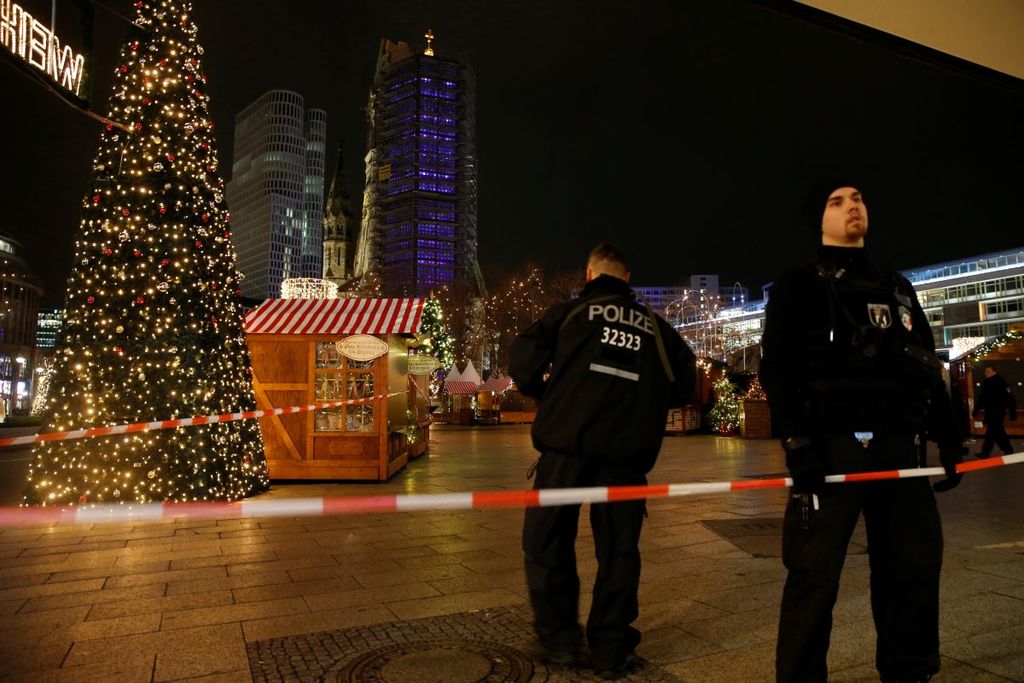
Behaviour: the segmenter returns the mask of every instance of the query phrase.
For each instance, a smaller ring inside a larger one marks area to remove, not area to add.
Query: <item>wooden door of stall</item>
[[[272,480],[301,479],[386,480],[398,464],[389,452],[386,399],[377,398],[370,402],[292,414],[267,416],[259,419]],[[372,397],[387,393],[387,356],[368,361],[352,361],[338,352],[336,343],[350,335],[250,334],[248,338],[253,370],[253,382],[258,408],[266,410],[329,401]]]

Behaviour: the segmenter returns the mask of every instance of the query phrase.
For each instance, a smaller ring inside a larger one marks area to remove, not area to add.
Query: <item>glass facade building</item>
[[[232,217],[232,237],[238,256],[238,268],[246,276],[242,283],[243,296],[258,300],[281,297],[281,280],[296,277],[318,278],[322,276],[326,125],[326,112],[319,109],[305,109],[303,98],[293,91],[273,90],[264,94],[236,115],[232,178],[227,184],[227,198]]]
[[[390,296],[419,295],[478,281],[474,89],[473,73],[465,57],[440,51],[428,54],[413,49],[409,44],[384,40],[381,44],[376,74],[367,109],[369,125],[366,186],[361,234],[356,257],[356,276],[371,272],[379,274],[383,293]]]

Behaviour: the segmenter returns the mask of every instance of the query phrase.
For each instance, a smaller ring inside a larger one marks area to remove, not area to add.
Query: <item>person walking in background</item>
[[[994,445],[998,445],[1003,454],[1010,454],[1014,452],[1004,426],[1005,417],[1008,411],[1011,422],[1017,420],[1017,408],[1015,398],[1010,387],[993,365],[989,364],[984,367],[985,379],[982,381],[980,391],[975,403],[973,415],[976,419],[983,410],[986,431],[981,451],[977,454],[977,458],[986,458],[991,455]]]
[[[695,388],[696,358],[677,332],[636,298],[628,283],[630,275],[624,254],[612,245],[599,245],[589,255],[585,285],[579,298],[550,308],[541,319],[516,337],[510,351],[510,374],[524,395],[539,398],[538,413],[532,429],[533,445],[541,454],[536,464],[535,489],[602,486],[643,485],[659,453],[669,408],[683,405]],[[609,681],[628,675],[641,634],[631,624],[637,617],[641,559],[638,544],[646,508],[644,500],[591,505],[590,512],[598,569],[585,633],[596,673]],[[581,662],[582,630],[578,622],[579,587],[575,550],[580,505],[527,508],[523,534],[526,576],[537,638],[533,657],[548,662],[567,664]]]

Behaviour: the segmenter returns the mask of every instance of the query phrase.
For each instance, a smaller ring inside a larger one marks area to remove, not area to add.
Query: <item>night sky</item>
[[[803,189],[814,174],[849,169],[862,178],[870,217],[869,247],[881,261],[907,268],[1024,245],[1024,125],[1024,84],[916,59],[747,0],[652,2],[601,0],[439,2],[200,0],[194,6],[223,169],[229,178],[235,113],[270,88],[291,89],[328,114],[328,170],[333,173],[337,141],[344,139],[350,194],[361,199],[366,132],[363,112],[381,37],[419,42],[427,27],[434,29],[437,46],[467,51],[476,71],[480,259],[486,273],[508,272],[527,260],[553,270],[576,268],[596,241],[611,240],[628,250],[637,284],[675,284],[694,273],[720,273],[723,284],[738,280],[755,291],[784,267],[807,258],[814,247],[796,219]],[[99,124],[77,113],[5,64],[0,69],[6,109],[19,120],[5,129],[3,176],[7,199],[0,226],[28,246],[30,264],[45,284],[47,305],[61,306],[78,219],[100,133]],[[94,51],[93,107],[106,113],[111,74],[126,31],[123,21],[100,9]],[[130,1],[104,0],[105,4],[133,17]]]

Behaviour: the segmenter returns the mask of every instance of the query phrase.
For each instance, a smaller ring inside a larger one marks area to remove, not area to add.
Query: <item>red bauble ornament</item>
[[[162,267],[165,267],[169,265],[170,264],[170,260],[166,258],[164,259],[162,259],[161,264]]]
[[[218,323],[218,320],[216,316],[211,316],[211,323],[215,325]]]
[[[134,250],[133,253],[133,255],[137,258],[142,256],[143,254],[144,253],[140,250]]]
[[[159,61],[159,65],[162,66],[166,66],[168,63],[168,59],[166,58],[164,58]]]
[[[144,97],[142,100],[142,101],[144,105],[148,105],[152,102],[151,101],[148,97]]]
[[[209,221],[209,217],[208,214],[202,214],[201,216],[201,220],[204,222],[208,222]]]
[[[88,499],[89,498],[85,495],[81,495],[79,499],[79,504],[83,504],[87,503]]]
[[[218,289],[218,285],[216,282],[212,282],[210,285],[211,289],[214,290]]]
[[[231,216],[229,212],[225,212],[224,217],[224,221],[226,222],[230,222],[231,218]]]
[[[138,0],[134,5],[137,9],[141,9],[143,7],[143,3],[142,0]]]
[[[194,90],[193,92],[193,96],[197,99],[201,99],[202,97],[202,93],[198,90]]]
[[[91,304],[95,303],[95,297],[91,296],[88,296],[86,300],[88,304],[92,305]]]
[[[127,73],[128,71],[128,66],[126,65],[121,65],[119,68],[120,72],[123,73]]]
[[[124,351],[122,347],[117,346],[113,348],[114,352],[119,355],[123,355]]]
[[[105,256],[109,256],[113,254],[112,249],[108,248],[103,249],[103,253]]]
[[[108,131],[112,131],[113,129],[113,125],[111,124],[106,124],[105,129]]]
[[[143,127],[141,123],[137,123],[134,125],[134,129],[136,133],[141,132]]]
[[[169,162],[173,162],[175,159],[175,155],[173,154],[167,154],[167,157],[166,157]]]
[[[122,215],[126,217],[130,216],[130,210],[127,208],[126,208],[121,211]]]
[[[239,288],[235,290],[236,297],[237,296],[241,296],[242,292],[243,291]]]
[[[138,42],[132,42],[130,45],[130,49],[133,51],[137,51],[139,46]]]
[[[167,208],[163,206],[162,205],[159,209],[160,214],[163,215],[167,213]]]
[[[101,195],[97,194],[93,195],[92,199],[93,203],[99,203],[101,199]]]
[[[195,245],[197,249],[201,249],[203,247],[203,243],[199,240],[195,240]]]
[[[145,298],[141,296],[140,296],[136,298],[136,303],[141,305],[145,303]]]

